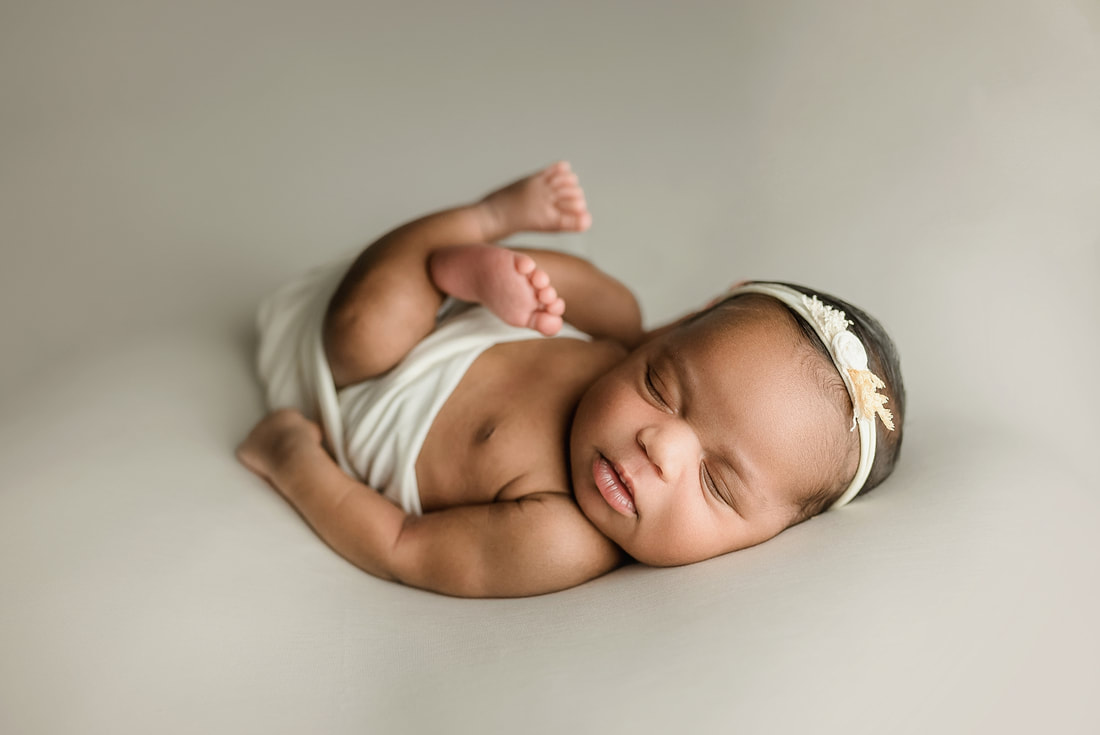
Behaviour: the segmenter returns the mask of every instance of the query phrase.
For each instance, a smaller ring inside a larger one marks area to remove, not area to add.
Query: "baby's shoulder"
[[[524,343],[532,349],[542,351],[550,360],[577,365],[590,371],[604,372],[620,362],[628,355],[627,350],[620,344],[614,341],[605,339],[578,339],[565,337],[536,340]]]
[[[617,343],[606,340],[585,340],[570,338],[537,338],[535,339],[499,344],[488,350],[479,361],[485,364],[487,374],[505,374],[528,385],[534,383],[543,384],[545,389],[552,390],[550,384],[561,385],[592,382],[626,357],[626,350]]]

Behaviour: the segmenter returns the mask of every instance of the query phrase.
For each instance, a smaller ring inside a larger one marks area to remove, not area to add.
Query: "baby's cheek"
[[[635,418],[645,406],[631,386],[623,381],[620,381],[605,393],[605,402],[607,414],[618,420]]]

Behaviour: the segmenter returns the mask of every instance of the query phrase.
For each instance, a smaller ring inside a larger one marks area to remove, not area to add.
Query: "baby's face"
[[[600,530],[638,561],[663,566],[690,563],[760,543],[783,531],[798,514],[800,499],[821,479],[825,448],[849,441],[845,417],[829,401],[807,360],[814,354],[791,319],[777,303],[774,308],[736,309],[722,317],[713,312],[642,346],[589,388],[578,405],[571,436],[571,471],[576,499],[583,512]],[[836,442],[824,441],[823,432],[833,432]]]

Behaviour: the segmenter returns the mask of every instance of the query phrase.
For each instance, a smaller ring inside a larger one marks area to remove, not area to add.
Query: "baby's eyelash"
[[[732,500],[727,497],[725,493],[721,492],[705,464],[701,464],[701,470],[704,486],[717,500],[733,508]]]
[[[652,367],[647,365],[645,373],[645,384],[648,391],[653,398],[662,406],[668,406],[656,387],[652,379]]]
[[[713,494],[721,500],[721,498],[717,492],[717,488],[704,463],[701,467],[704,486]]]

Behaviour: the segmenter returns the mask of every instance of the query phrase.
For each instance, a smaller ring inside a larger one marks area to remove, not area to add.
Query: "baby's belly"
[[[571,492],[568,464],[568,434],[572,413],[584,390],[599,372],[598,357],[603,348],[575,339],[538,340],[500,344],[485,351],[471,366],[432,424],[415,465],[423,512],[461,505],[511,500],[536,492]]]

